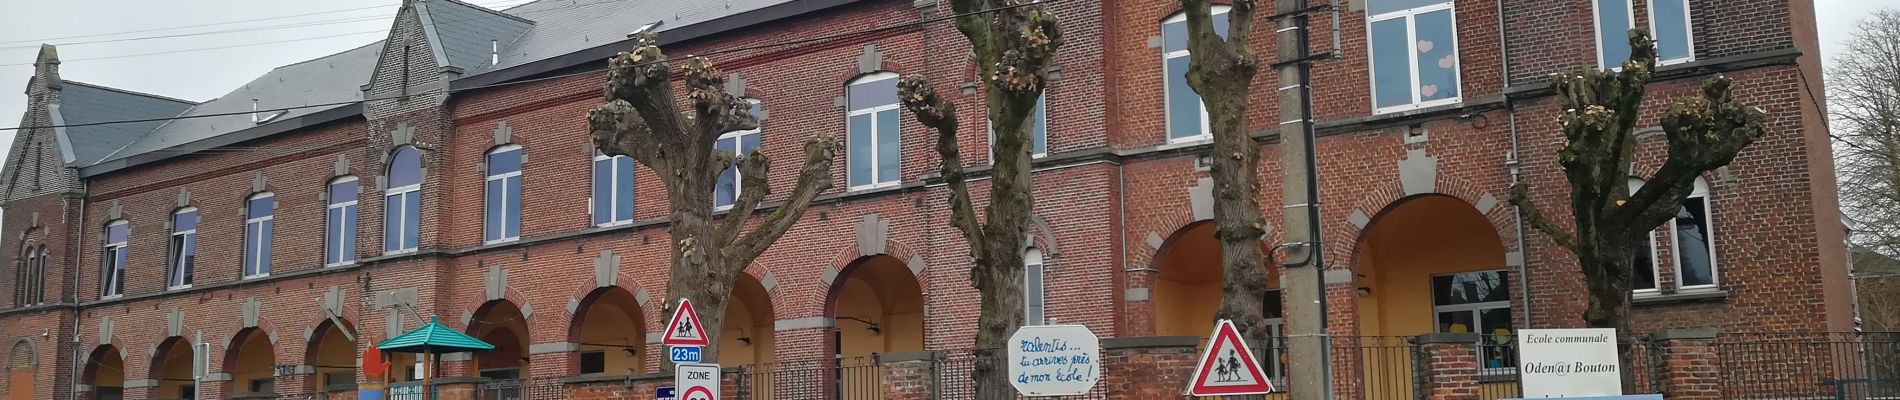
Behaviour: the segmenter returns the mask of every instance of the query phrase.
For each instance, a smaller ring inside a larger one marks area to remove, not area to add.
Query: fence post
[[[930,391],[930,381],[934,376],[931,372],[936,353],[931,351],[896,353],[880,355],[878,363],[873,366],[881,376],[881,398],[887,400],[931,400],[935,394]]]
[[[1477,400],[1479,396],[1478,370],[1479,366],[1478,345],[1481,337],[1473,333],[1432,333],[1415,337],[1414,342],[1419,353],[1416,359],[1415,373],[1420,374],[1418,380],[1421,387],[1415,392],[1419,398],[1434,400]]]
[[[1713,329],[1674,329],[1661,332],[1652,336],[1653,341],[1662,353],[1662,394],[1670,400],[1722,400],[1718,355],[1714,348],[1717,332]]]

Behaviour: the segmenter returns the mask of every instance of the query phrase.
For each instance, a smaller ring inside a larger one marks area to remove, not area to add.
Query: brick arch
[[[10,370],[16,368],[36,368],[39,364],[39,359],[37,346],[31,338],[27,337],[19,337],[9,347],[9,353],[5,367]]]
[[[1507,193],[1491,193],[1466,180],[1440,174],[1434,182],[1434,191],[1426,193],[1408,194],[1398,180],[1391,181],[1375,192],[1369,193],[1344,214],[1346,219],[1341,221],[1328,221],[1328,225],[1340,230],[1326,229],[1332,233],[1344,236],[1322,235],[1322,238],[1337,238],[1345,241],[1344,245],[1329,246],[1328,257],[1332,260],[1345,260],[1349,265],[1356,264],[1355,256],[1363,243],[1365,229],[1375,224],[1379,216],[1394,206],[1413,197],[1431,195],[1441,195],[1456,198],[1470,205],[1490,222],[1506,253],[1522,251],[1514,239],[1516,218],[1509,206]],[[1364,227],[1359,226],[1354,220],[1362,216],[1368,221]],[[1477,206],[1491,204],[1490,210],[1481,209]]]
[[[282,360],[280,352],[286,350],[276,346],[272,339],[272,331],[262,328],[260,322],[260,327],[243,328],[233,333],[225,345],[219,370],[227,373],[235,369],[236,364],[239,360],[238,354],[248,340],[265,340],[271,350],[273,364]]]
[[[1045,258],[1051,258],[1058,257],[1061,252],[1060,244],[1055,236],[1053,228],[1044,218],[1032,212],[1029,216],[1029,221],[1027,240],[1028,247],[1034,247],[1042,251]]]
[[[665,323],[664,320],[655,321],[656,311],[651,309],[650,303],[665,303],[649,301],[645,304],[640,304],[636,295],[637,291],[625,286],[610,285],[592,289],[585,293],[572,312],[569,312],[569,323],[566,337],[569,342],[577,343],[582,342],[582,335],[585,324],[586,310],[590,309],[601,298],[612,292],[621,292],[636,300],[632,311],[640,313],[634,316],[643,334],[654,326]],[[659,316],[665,318],[669,316]]]
[[[1196,218],[1191,207],[1176,207],[1160,217],[1164,223],[1156,225],[1162,227],[1170,227],[1165,231],[1131,232],[1136,243],[1128,245],[1134,250],[1130,255],[1129,265],[1139,265],[1151,268],[1156,257],[1164,244],[1177,233],[1181,232],[1195,223],[1211,220]],[[1161,237],[1161,244],[1151,243],[1150,234]]]
[[[93,385],[97,382],[100,365],[100,360],[109,353],[120,358],[120,380],[127,379],[129,375],[124,370],[126,363],[126,354],[122,348],[109,344],[101,344],[89,351],[84,359],[85,363],[81,368],[79,384]]]
[[[842,71],[836,75],[838,77],[835,81],[838,85],[839,94],[844,96],[851,82],[862,77],[882,73],[889,73],[894,74],[901,78],[909,68],[907,68],[897,61],[887,60],[881,60],[881,69],[868,72],[864,72],[858,69],[855,63],[851,65],[849,69]]]
[[[319,354],[318,349],[319,345],[326,334],[339,334],[343,331],[347,330],[357,337],[357,343],[365,339],[354,323],[346,318],[339,316],[335,321],[326,318],[312,327],[310,331],[311,335],[305,341],[301,359],[308,365],[315,365]],[[352,353],[356,349],[352,348]],[[373,346],[374,342],[369,344]]]
[[[837,292],[836,287],[853,272],[863,259],[873,256],[890,256],[903,261],[909,266],[913,268],[912,274],[927,305],[929,300],[929,275],[930,269],[927,264],[915,266],[909,265],[911,262],[924,263],[920,255],[907,246],[895,240],[886,239],[885,252],[876,254],[860,254],[860,246],[845,246],[826,268],[830,279],[821,279],[816,291],[807,295],[818,296],[816,303],[822,308],[812,315],[828,316],[836,300]],[[790,315],[779,311],[775,305],[775,315]]]

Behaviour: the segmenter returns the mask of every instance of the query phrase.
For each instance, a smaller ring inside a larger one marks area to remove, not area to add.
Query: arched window
[[[44,266],[48,253],[44,246],[28,246],[21,254],[16,272],[16,287],[15,306],[22,307],[43,303]]]
[[[197,209],[193,207],[185,207],[174,212],[171,218],[170,252],[167,285],[168,289],[179,289],[188,288],[192,285],[195,266],[195,256],[197,243],[196,233],[199,217]]]
[[[634,160],[627,156],[608,156],[596,150],[593,162],[593,188],[590,211],[594,225],[603,226],[627,223],[632,222],[634,215]]]
[[[268,276],[271,269],[272,240],[274,221],[274,195],[268,192],[253,195],[247,200],[244,249],[243,278],[252,278]]]
[[[326,266],[348,265],[356,259],[355,251],[359,187],[359,180],[353,176],[346,176],[330,181],[327,191],[326,225],[324,260]]]
[[[421,172],[421,158],[418,150],[409,146],[403,146],[393,151],[387,173],[385,195],[384,252],[400,252],[416,250],[419,244],[419,225]]]
[[[1692,191],[1678,207],[1675,217],[1662,227],[1668,238],[1667,243],[1673,265],[1674,288],[1678,290],[1699,290],[1716,288],[1719,284],[1712,214],[1712,204],[1710,200],[1710,187],[1704,179],[1699,177],[1694,180]],[[1663,241],[1658,239],[1657,232],[1652,231],[1649,236],[1650,244],[1647,251],[1638,251],[1635,267],[1635,281],[1632,287],[1639,292],[1658,290],[1661,285],[1660,269],[1655,266]],[[1642,180],[1631,178],[1630,183],[1631,193],[1635,193],[1643,184]]]
[[[1046,323],[1045,311],[1044,266],[1042,253],[1039,249],[1032,247],[1025,252],[1023,259],[1025,264],[1024,297],[1025,312],[1024,325],[1042,325]]]
[[[485,207],[484,242],[489,243],[517,240],[520,234],[522,148],[517,145],[503,145],[491,150],[486,156]]]
[[[738,167],[743,158],[758,148],[760,143],[761,128],[729,132],[722,135],[714,144],[717,150],[734,156],[733,160],[719,175],[715,187],[714,200],[716,209],[726,209],[731,207],[744,190],[742,183],[743,177]],[[752,115],[763,122],[764,116],[761,103],[755,99],[744,99],[749,103]]]
[[[100,294],[101,298],[114,298],[122,295],[124,279],[124,270],[128,255],[127,246],[129,235],[129,224],[124,220],[115,220],[108,223],[105,229],[101,268]]]
[[[1203,140],[1209,138],[1210,131],[1206,109],[1200,97],[1189,84],[1186,76],[1190,63],[1186,14],[1182,12],[1164,20],[1161,27],[1163,39],[1163,58],[1164,90],[1167,136],[1170,142],[1181,142]],[[1224,38],[1228,34],[1229,6],[1211,6],[1213,30]]]
[[[898,75],[890,72],[880,72],[862,76],[852,81],[848,86],[847,95],[848,111],[848,186],[852,189],[863,189],[897,184],[901,178],[901,143],[899,133],[900,128],[896,86]]]

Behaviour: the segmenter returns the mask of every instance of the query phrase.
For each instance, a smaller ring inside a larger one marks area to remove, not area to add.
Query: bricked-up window
[[[1391,0],[1368,2],[1367,9],[1369,17],[1368,31],[1375,112],[1395,112],[1459,102],[1459,74],[1453,2],[1438,0]]]
[[[590,210],[594,224],[602,226],[629,223],[634,219],[634,190],[635,160],[626,156],[607,156],[603,153],[596,151],[592,162],[593,174],[593,187]]]
[[[195,256],[197,244],[196,233],[199,216],[196,208],[187,207],[174,212],[171,222],[170,251],[167,286],[170,289],[180,289],[190,287],[193,281],[193,276],[195,268]]]
[[[760,143],[761,128],[724,133],[715,143],[716,150],[735,156],[733,160],[719,176],[715,186],[714,200],[716,209],[729,209],[743,191],[742,183],[743,177],[737,167],[741,159],[759,147]],[[763,123],[764,115],[761,103],[755,99],[746,99],[750,104],[751,113]]]
[[[1500,368],[1513,367],[1515,363],[1511,356],[1515,352],[1507,347],[1514,336],[1511,323],[1509,273],[1501,270],[1495,270],[1432,276],[1431,281],[1436,332],[1447,333],[1478,333],[1482,339],[1481,365],[1486,368]]]
[[[1658,63],[1664,65],[1694,61],[1693,29],[1690,20],[1691,14],[1688,0],[1648,0],[1648,12],[1651,30],[1657,42]]]
[[[1045,271],[1042,253],[1039,249],[1031,248],[1025,252],[1024,259],[1025,267],[1024,296],[1025,312],[1024,325],[1042,325],[1046,323],[1045,311],[1046,307],[1045,301],[1044,276]]]
[[[36,247],[28,247],[22,254],[16,270],[15,305],[21,307],[43,303],[44,295],[44,267],[49,253],[43,245]]]
[[[1189,85],[1186,77],[1190,64],[1186,16],[1183,11],[1162,22],[1164,91],[1167,134],[1170,142],[1196,141],[1209,138],[1210,132],[1206,110],[1201,98]],[[1224,39],[1228,32],[1228,6],[1211,6],[1213,30]]]
[[[485,208],[484,241],[490,243],[517,240],[520,234],[522,148],[517,145],[505,145],[490,151],[486,157],[487,176],[485,180]]]
[[[124,279],[123,274],[128,255],[127,248],[127,240],[129,236],[129,224],[124,220],[116,220],[109,223],[105,230],[104,248],[102,254],[100,292],[101,298],[109,298],[118,296],[122,294]]]
[[[1632,10],[1631,0],[1594,0],[1594,15],[1597,32],[1597,53],[1599,60],[1599,67],[1606,70],[1617,68],[1628,59],[1631,51],[1628,44],[1627,33],[1635,24],[1634,14]]]
[[[253,196],[247,201],[244,250],[244,263],[243,278],[249,278],[268,276],[271,270],[272,241],[274,222],[274,196],[269,193],[260,193]]]
[[[332,181],[328,186],[326,216],[325,251],[325,266],[348,265],[356,259],[355,251],[358,208],[359,180],[353,176],[346,176]]]
[[[421,176],[421,160],[418,150],[409,146],[403,146],[393,152],[387,174],[385,195],[384,252],[398,252],[416,250],[419,244],[419,224]]]
[[[1039,158],[1047,155],[1047,144],[1046,91],[1043,97],[1039,97],[1030,117],[1031,127],[1031,152],[1032,158]],[[994,154],[995,134],[994,126],[991,126],[989,132],[989,143],[991,147],[991,162],[994,163],[995,158]]]
[[[898,184],[900,178],[901,156],[899,134],[899,113],[896,95],[897,73],[881,72],[863,76],[852,81],[848,87],[848,182],[851,189],[860,189]]]

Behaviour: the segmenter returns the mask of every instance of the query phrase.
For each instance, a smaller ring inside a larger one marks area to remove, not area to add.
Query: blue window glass
[[[510,145],[490,152],[487,158],[488,175],[486,179],[486,217],[484,241],[491,242],[515,239],[519,237],[520,209],[521,147]]]
[[[1687,0],[1649,0],[1652,31],[1657,43],[1659,61],[1667,63],[1688,61],[1694,59],[1689,6]]]
[[[387,174],[387,189],[385,193],[384,251],[389,252],[405,251],[416,249],[419,244],[419,208],[420,203],[421,163],[420,155],[414,147],[403,146],[393,152]]]
[[[851,187],[859,187],[895,183],[900,179],[901,147],[896,96],[896,74],[880,73],[861,78],[849,87],[848,138],[848,181]]]
[[[355,261],[357,202],[359,190],[359,181],[353,177],[345,177],[334,181],[330,184],[327,198],[325,242],[325,265],[340,265]]]
[[[872,115],[852,115],[849,120],[849,148],[847,154],[849,169],[848,173],[850,186],[854,187],[872,184],[872,152],[873,146],[871,142],[872,124]]]
[[[392,154],[391,163],[389,167],[388,187],[399,187],[420,184],[420,167],[421,162],[419,153],[415,148],[405,146],[398,149]]]
[[[592,162],[591,210],[593,224],[602,225],[614,222],[614,200],[615,188],[613,160],[596,151],[596,156]]]
[[[1208,132],[1204,115],[1205,109],[1200,97],[1189,84],[1186,76],[1191,63],[1188,47],[1188,31],[1185,12],[1163,22],[1162,27],[1164,60],[1163,67],[1167,137],[1172,141],[1202,139]],[[1228,32],[1228,6],[1216,6],[1211,8],[1213,31],[1224,39]],[[1039,149],[1035,154],[1043,154]]]
[[[244,277],[254,277],[268,275],[270,271],[271,237],[274,220],[274,197],[267,194],[254,196],[247,204],[247,214],[244,255]]]
[[[613,214],[616,221],[631,221],[634,217],[635,195],[635,161],[631,157],[621,156],[615,158],[613,166],[615,173],[615,206]]]
[[[1419,14],[1415,17],[1417,66],[1420,86],[1417,88],[1421,102],[1454,98],[1458,97],[1458,62],[1454,37],[1452,11],[1447,9]]]
[[[1391,12],[1371,15],[1368,29],[1375,112],[1399,111],[1454,102],[1460,97],[1459,63],[1451,3],[1438,1],[1414,4],[1407,1],[1397,1],[1411,8],[1395,8]]]
[[[129,225],[126,221],[120,220],[108,224],[106,228],[106,241],[102,257],[100,281],[100,297],[107,297],[122,295],[123,281],[123,274],[126,261],[126,248],[129,235]]]
[[[405,228],[402,237],[402,245],[407,249],[416,249],[419,245],[419,224],[420,196],[416,192],[412,192],[405,195],[403,201],[403,207],[405,216]]]
[[[1032,119],[1032,154],[1038,156],[1047,154],[1047,128],[1046,105],[1046,97],[1039,99],[1033,112]]]
[[[896,109],[877,112],[876,142],[877,178],[877,183],[893,183],[898,181],[900,176],[901,160],[899,134],[899,113]]]
[[[181,288],[192,284],[192,279],[195,269],[195,255],[196,243],[195,238],[198,215],[196,209],[187,208],[174,213],[172,217],[172,232],[170,244],[171,253],[169,259],[170,265],[167,276],[167,284],[169,288]]]
[[[1600,68],[1608,70],[1619,67],[1624,61],[1628,60],[1630,53],[1627,37],[1627,33],[1633,26],[1633,15],[1630,0],[1595,0],[1595,7],[1598,38]]]

